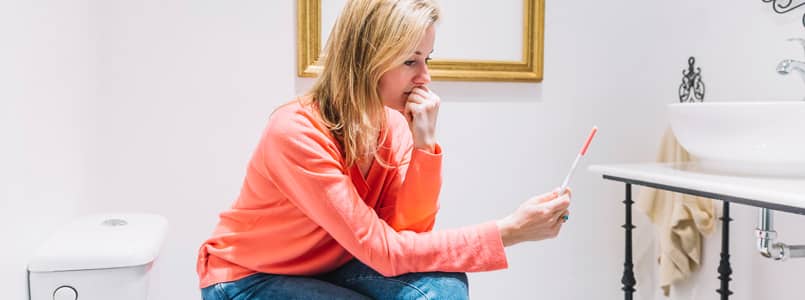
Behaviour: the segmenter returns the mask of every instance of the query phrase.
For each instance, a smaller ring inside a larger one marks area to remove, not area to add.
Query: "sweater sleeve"
[[[419,232],[424,232],[432,230],[439,207],[438,200],[442,181],[441,172],[442,158],[440,145],[436,145],[434,154],[420,149],[412,149],[410,133],[405,127],[405,132],[398,132],[395,139],[403,141],[401,147],[394,150],[402,153],[400,161],[395,173],[382,197],[381,204],[378,210],[380,217],[385,220],[397,231],[408,230]]]
[[[275,123],[266,130],[262,147],[268,174],[281,192],[305,214],[325,230],[343,247],[354,256],[385,276],[395,276],[406,273],[435,271],[460,272],[489,271],[508,267],[503,246],[498,230],[494,222],[450,230],[422,233],[410,231],[397,231],[379,218],[375,211],[363,202],[345,171],[331,139],[304,120],[294,118]]]

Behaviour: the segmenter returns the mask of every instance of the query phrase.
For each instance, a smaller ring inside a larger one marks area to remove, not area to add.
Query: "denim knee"
[[[220,284],[214,284],[216,285],[209,286],[201,289],[201,295],[203,300],[228,300],[228,297],[223,293],[222,288]]]
[[[420,287],[425,293],[427,299],[461,300],[465,300],[469,298],[469,294],[468,279],[466,273],[441,273],[441,276],[430,277],[426,283]]]
[[[415,299],[419,300],[423,299],[430,300],[465,300],[469,298],[468,280],[466,274],[460,273],[428,272],[430,273],[414,273],[404,275],[391,280],[399,280],[404,287],[397,291],[396,295],[390,298],[397,299]]]

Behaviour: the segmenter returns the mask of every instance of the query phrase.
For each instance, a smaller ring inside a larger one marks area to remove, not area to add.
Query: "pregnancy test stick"
[[[597,126],[594,126],[591,131],[584,144],[574,161],[559,190],[559,195],[562,195],[566,190],[573,174],[581,157],[585,155],[592,140],[598,130]]]

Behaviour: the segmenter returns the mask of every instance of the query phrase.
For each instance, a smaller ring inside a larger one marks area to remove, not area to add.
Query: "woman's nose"
[[[418,71],[417,75],[414,79],[414,84],[421,85],[426,85],[430,83],[431,82],[431,78],[429,74],[429,70],[427,65],[426,64],[422,64],[422,66]]]

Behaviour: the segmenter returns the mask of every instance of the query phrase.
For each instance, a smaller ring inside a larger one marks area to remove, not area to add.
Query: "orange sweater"
[[[275,110],[271,117],[250,162],[240,195],[231,208],[223,212],[212,236],[200,247],[197,264],[201,288],[221,282],[233,281],[258,272],[295,275],[312,275],[331,271],[355,257],[385,276],[394,276],[411,272],[441,271],[452,272],[488,271],[507,267],[504,249],[498,230],[494,222],[457,229],[431,232],[438,208],[438,196],[441,184],[441,148],[434,154],[417,149],[412,151],[412,137],[405,119],[400,113],[387,108],[387,126],[389,134],[378,152],[393,167],[387,168],[374,161],[365,180],[356,165],[346,168],[338,143],[320,122],[316,111],[296,101]]]

